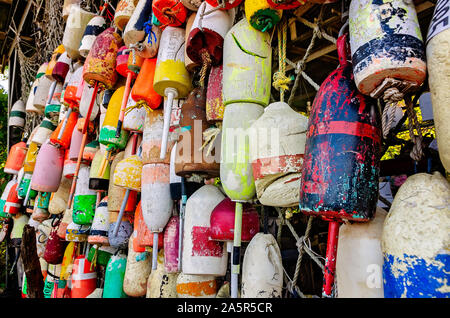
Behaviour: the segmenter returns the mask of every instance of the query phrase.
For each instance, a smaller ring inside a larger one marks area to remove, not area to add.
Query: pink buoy
[[[178,273],[178,265],[179,259],[178,261],[179,249],[179,225],[180,221],[178,216],[173,216],[169,221],[165,228],[164,237],[164,265],[166,273]]]
[[[48,142],[42,145],[37,156],[35,168],[31,180],[31,186],[33,190],[44,192],[56,192],[60,184],[63,169],[64,159],[64,150]]]

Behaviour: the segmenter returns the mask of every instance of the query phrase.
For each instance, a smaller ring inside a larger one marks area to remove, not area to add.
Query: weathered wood
[[[36,239],[36,233],[34,228],[29,225],[25,225],[23,231],[21,247],[21,253],[24,269],[26,275],[27,285],[28,298],[44,298],[43,290],[44,286],[44,282],[38,255],[37,256]]]

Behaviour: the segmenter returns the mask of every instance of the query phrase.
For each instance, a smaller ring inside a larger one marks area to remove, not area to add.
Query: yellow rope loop
[[[134,105],[127,107],[125,111],[125,115],[128,115],[131,111],[135,109],[139,109],[143,107],[146,109],[148,116],[152,111],[153,113],[153,109],[149,106],[148,105],[144,100],[140,100]]]
[[[205,141],[202,146],[199,150],[203,150],[206,146],[208,146],[206,155],[208,156],[211,154],[212,148],[218,135],[219,135],[222,130],[222,124],[223,123],[220,122],[216,123],[216,127],[211,127],[207,129],[203,132],[203,140],[205,140]]]
[[[289,88],[288,84],[291,82],[291,79],[284,74],[279,71],[278,71],[274,73],[273,78],[273,87],[277,90],[288,90]]]
[[[288,84],[291,82],[291,79],[285,75],[286,71],[286,53],[287,31],[287,20],[283,18],[283,22],[277,27],[278,43],[279,70],[273,74],[273,86],[276,90],[280,91],[280,101],[284,103],[284,91],[288,90],[289,88]]]

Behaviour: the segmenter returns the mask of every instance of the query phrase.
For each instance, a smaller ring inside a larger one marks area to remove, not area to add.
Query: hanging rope
[[[275,72],[273,76],[273,86],[276,90],[280,91],[280,101],[284,103],[284,96],[285,90],[289,89],[288,85],[292,80],[286,76],[286,53],[287,31],[287,20],[283,18],[283,22],[279,25],[277,29],[278,33],[278,47],[279,67],[279,71]]]
[[[408,117],[408,125],[409,133],[411,140],[414,144],[413,148],[410,154],[411,158],[416,161],[420,161],[423,156],[423,138],[421,129],[417,117],[414,107],[413,103],[410,96],[405,96],[406,108],[407,113]],[[417,132],[417,135],[414,134],[414,128]]]

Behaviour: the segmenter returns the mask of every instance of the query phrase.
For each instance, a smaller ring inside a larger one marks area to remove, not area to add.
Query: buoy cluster
[[[336,41],[340,65],[324,80],[313,102],[309,118],[295,111],[283,100],[271,102],[272,70],[272,37],[285,13],[306,3],[298,0],[119,0],[113,18],[100,13],[87,12],[77,1],[68,1],[64,9],[65,27],[63,41],[54,51],[50,60],[39,67],[27,101],[16,100],[10,114],[9,127],[23,132],[26,112],[45,116],[40,124],[11,147],[4,171],[14,177],[7,183],[0,200],[0,218],[4,225],[13,223],[11,239],[20,239],[25,225],[35,229],[37,254],[45,283],[46,297],[57,298],[185,298],[214,297],[273,298],[282,297],[284,269],[280,248],[274,235],[262,231],[259,206],[292,208],[330,222],[324,273],[323,297],[448,297],[450,186],[440,174],[414,174],[401,186],[388,213],[377,207],[382,136],[381,115],[375,99],[392,91],[403,94],[422,85],[428,73],[441,161],[450,170],[449,115],[449,27],[436,21],[449,16],[448,2],[438,0],[426,42],[422,37],[412,1],[351,0],[348,29]],[[380,282],[370,287],[367,268],[378,266]],[[24,274],[22,293],[26,298],[28,276]],[[336,275],[338,295],[334,294]]]

